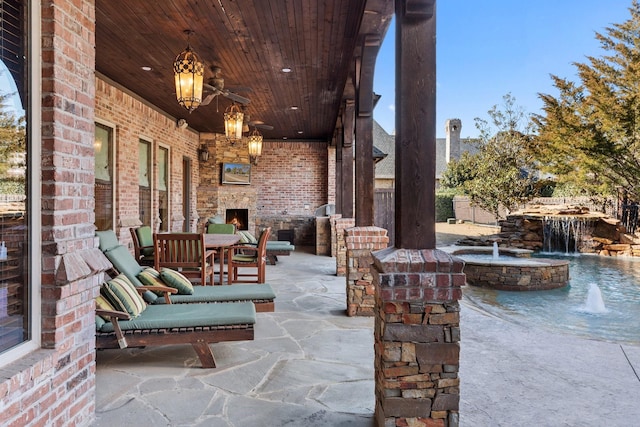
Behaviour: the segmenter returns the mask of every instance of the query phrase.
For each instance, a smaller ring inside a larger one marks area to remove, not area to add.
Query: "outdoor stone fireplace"
[[[235,224],[237,230],[248,230],[249,224],[249,210],[247,209],[227,208],[225,214],[225,222],[228,224]]]
[[[225,218],[225,222],[229,223],[236,222],[237,229],[242,230],[246,230],[254,234],[256,233],[257,201],[257,193],[254,188],[247,186],[219,186],[217,201],[217,214]]]

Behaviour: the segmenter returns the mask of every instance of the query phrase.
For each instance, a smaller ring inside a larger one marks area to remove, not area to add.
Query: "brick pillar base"
[[[366,227],[354,227],[345,230],[346,258],[346,282],[347,316],[373,316],[375,304],[375,290],[373,282],[373,277],[370,270],[373,262],[372,251],[383,249],[388,246],[389,239],[386,229],[372,226]]]
[[[355,219],[351,218],[341,218],[338,214],[330,219],[332,226],[332,244],[335,248],[336,266],[336,276],[346,276],[346,254],[345,233],[345,229],[354,227],[355,223]]]
[[[440,250],[413,250],[389,248],[373,253],[374,264],[372,268],[376,293],[375,342],[375,384],[376,404],[375,413],[376,425],[380,427],[415,426],[457,427],[459,422],[459,304],[465,279],[462,261]]]

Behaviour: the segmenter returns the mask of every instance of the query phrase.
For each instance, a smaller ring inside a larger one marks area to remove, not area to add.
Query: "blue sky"
[[[516,98],[516,104],[529,113],[539,113],[542,105],[537,93],[557,94],[550,78],[551,74],[578,82],[574,62],[587,62],[586,55],[599,57],[603,54],[594,32],[605,33],[605,28],[615,23],[622,23],[630,18],[631,0],[539,0],[535,2],[518,0],[439,0],[437,6],[437,137],[445,137],[444,124],[446,119],[457,118],[462,120],[462,137],[473,137],[479,135],[474,123],[474,117],[489,119],[487,112],[493,105],[501,105],[503,96],[509,92]],[[382,96],[374,112],[374,117],[389,134],[395,130],[394,102],[395,94],[394,52],[395,48],[395,19],[380,48],[374,78],[374,91]]]

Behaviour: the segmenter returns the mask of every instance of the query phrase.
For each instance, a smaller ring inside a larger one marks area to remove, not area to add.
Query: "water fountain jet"
[[[585,306],[583,311],[590,313],[596,314],[608,312],[607,311],[602,295],[602,294],[600,289],[596,283],[590,283],[586,301]]]

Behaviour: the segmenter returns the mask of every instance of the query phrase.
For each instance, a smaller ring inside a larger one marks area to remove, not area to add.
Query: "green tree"
[[[466,151],[461,154],[460,159],[452,159],[447,165],[447,167],[442,174],[440,182],[441,187],[454,190],[458,193],[464,193],[464,183],[475,178],[476,176],[476,169],[475,165],[476,157]]]
[[[24,166],[24,164],[17,164],[17,155],[25,153],[26,147],[25,143],[26,139],[25,130],[25,120],[24,116],[16,118],[15,114],[6,106],[7,102],[11,94],[0,94],[0,179],[5,179],[7,176],[7,170],[16,166]]]
[[[543,102],[543,114],[532,116],[538,128],[538,137],[531,141],[530,148],[546,171],[555,175],[560,185],[566,188],[578,188],[585,195],[611,194],[616,187],[622,187],[634,200],[640,200],[640,6],[637,0],[633,0],[630,9],[631,17],[628,21],[606,28],[606,34],[596,33],[596,37],[606,54],[599,58],[588,56],[586,63],[573,63],[578,70],[579,84],[552,74],[553,83],[560,93],[557,97],[547,94],[538,94]]]
[[[500,109],[496,104],[488,112],[491,121],[475,118],[476,126],[480,132],[480,138],[474,141],[478,149],[477,153],[462,155],[459,161],[450,163],[443,177],[443,186],[451,186],[460,190],[471,199],[471,203],[488,211],[498,219],[501,207],[513,210],[533,196],[533,186],[536,169],[533,158],[527,150],[532,125],[527,114],[516,104],[516,100],[510,93],[503,97],[504,102]]]

